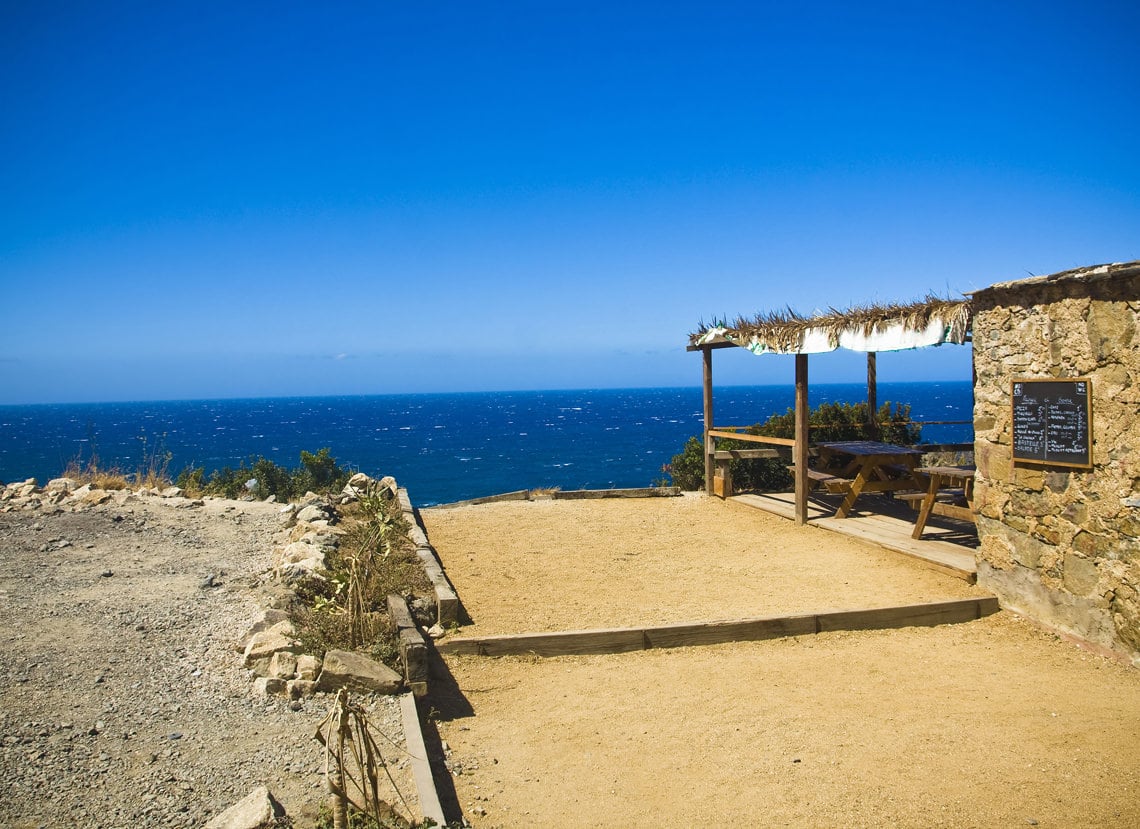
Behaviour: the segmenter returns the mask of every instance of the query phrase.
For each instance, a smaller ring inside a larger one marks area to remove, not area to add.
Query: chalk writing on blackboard
[[[1018,461],[1067,466],[1091,467],[1092,463],[1091,448],[1091,381],[1087,378],[1064,380],[1027,379],[1013,380],[1012,389],[1013,458]]]

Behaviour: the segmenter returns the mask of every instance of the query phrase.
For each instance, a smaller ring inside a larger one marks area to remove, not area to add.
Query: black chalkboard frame
[[[1016,407],[1018,385],[1048,384],[1072,386],[1076,395],[1077,384],[1084,384],[1085,420],[1087,427],[1085,431],[1085,442],[1079,449],[1083,456],[1080,461],[1064,460],[1049,457],[1046,449],[1043,457],[1037,454],[1018,453],[1017,414],[1011,410],[1012,423],[1011,427],[1013,434],[1011,443],[1013,460],[1016,465],[1027,464],[1088,469],[1093,468],[1092,445],[1092,377],[1058,378],[1039,378],[1014,378],[1011,382],[1011,408]]]

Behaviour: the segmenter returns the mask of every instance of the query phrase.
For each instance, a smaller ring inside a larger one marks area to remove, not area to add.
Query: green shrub
[[[327,447],[315,453],[304,451],[300,452],[300,466],[290,470],[262,456],[242,463],[237,469],[227,466],[217,470],[206,479],[202,468],[184,469],[176,482],[185,489],[233,499],[250,496],[263,500],[271,496],[282,502],[294,500],[309,491],[321,493],[340,491],[352,473],[339,466]]]

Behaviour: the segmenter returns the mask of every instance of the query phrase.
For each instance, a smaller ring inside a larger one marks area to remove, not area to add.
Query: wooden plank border
[[[422,816],[435,822],[435,825],[442,827],[447,825],[432,772],[425,741],[423,736],[417,704],[413,695],[409,693],[400,695],[400,705],[407,753],[417,790]]]
[[[653,648],[667,648],[761,640],[844,630],[888,629],[909,626],[930,626],[971,621],[997,612],[1000,608],[996,597],[989,597],[880,608],[822,612],[773,617],[674,624],[654,627],[605,629],[447,639],[437,642],[437,650],[444,654],[464,654],[488,656],[523,655],[553,656],[620,653]]]

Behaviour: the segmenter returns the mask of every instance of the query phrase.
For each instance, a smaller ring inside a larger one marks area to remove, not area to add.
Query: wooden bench
[[[822,486],[831,494],[842,494],[848,491],[851,483],[851,479],[840,477],[828,472],[819,470],[809,467],[807,473],[810,488]],[[787,468],[794,477],[797,468],[794,464]]]
[[[919,512],[912,535],[915,540],[920,539],[928,517],[932,514],[974,522],[973,499],[974,470],[970,468],[935,466],[916,469],[918,475],[927,477],[929,483],[927,491],[896,493],[895,497],[909,504]]]
[[[713,490],[714,494],[722,498],[730,497],[733,493],[732,480],[730,466],[731,461],[743,459],[773,459],[781,457],[779,450],[768,448],[761,449],[747,449],[717,450],[714,454],[714,471]]]

